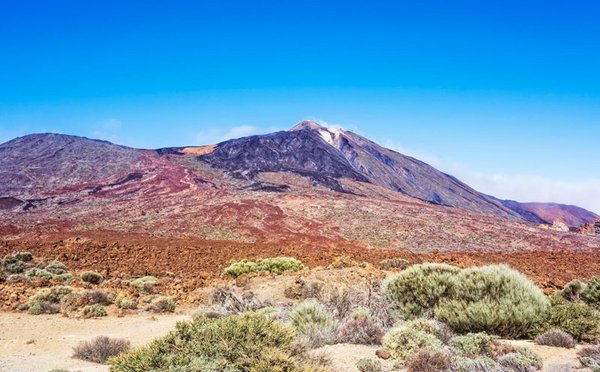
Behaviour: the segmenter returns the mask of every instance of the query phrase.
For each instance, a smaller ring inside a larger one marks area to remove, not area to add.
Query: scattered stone
[[[378,358],[385,360],[389,359],[391,357],[390,353],[382,349],[378,349],[375,353]]]

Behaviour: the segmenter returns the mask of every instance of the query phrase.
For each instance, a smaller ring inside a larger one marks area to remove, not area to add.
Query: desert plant
[[[199,360],[210,361],[211,364],[221,366],[223,371],[259,371],[255,366],[263,366],[263,358],[272,362],[268,371],[283,371],[281,363],[285,366],[289,366],[289,360],[279,353],[284,353],[291,357],[290,349],[294,340],[294,329],[271,320],[264,314],[250,312],[216,319],[199,317],[192,322],[181,322],[177,324],[176,329],[167,335],[155,340],[148,345],[110,359],[111,370],[116,372],[129,371],[165,370],[174,371],[204,370],[199,368],[190,368],[194,362]]]
[[[595,276],[590,278],[588,282],[581,290],[581,299],[585,302],[594,307],[600,310],[600,276]]]
[[[412,320],[405,323],[409,328],[419,331],[434,335],[437,338],[445,344],[447,344],[455,335],[449,327],[443,323],[433,319],[418,318]]]
[[[63,274],[68,272],[66,265],[58,261],[51,261],[44,269],[54,275],[58,275]]]
[[[174,312],[176,307],[176,303],[174,297],[164,296],[159,296],[151,301],[151,302],[146,308],[147,311],[156,312],[154,313]]]
[[[552,329],[554,330],[549,330],[538,336],[534,340],[536,344],[557,347],[570,348],[574,348],[577,343],[571,335],[566,332],[556,329]]]
[[[349,319],[342,323],[339,329],[338,334],[339,340],[344,343],[361,344],[380,344],[383,335],[383,331],[380,326],[376,323],[370,315],[368,311],[357,311],[352,314]]]
[[[494,372],[496,371],[501,372],[503,370],[498,370],[497,362],[488,357],[478,357],[473,359],[465,357],[455,357],[452,371],[461,372]]]
[[[82,310],[82,316],[85,318],[93,318],[107,316],[107,312],[105,307],[102,305],[98,304],[94,304],[92,305],[88,305],[83,307]]]
[[[448,353],[441,351],[434,351],[426,349],[423,349],[410,357],[407,362],[406,365],[408,372],[421,372],[444,371],[450,371],[453,364],[453,359]]]
[[[48,271],[44,269],[36,268],[31,268],[25,272],[25,276],[32,280],[38,278],[42,278],[48,280],[50,280],[54,278],[53,274]]]
[[[140,292],[146,293],[150,293],[157,282],[157,278],[153,276],[146,276],[138,278],[129,281],[130,285],[137,288]]]
[[[93,362],[103,364],[110,358],[118,355],[129,350],[130,348],[130,341],[123,339],[115,339],[104,336],[100,336],[92,340],[79,343],[73,350],[74,352],[73,357],[75,358]]]
[[[573,280],[566,284],[560,292],[561,296],[565,299],[569,301],[576,301],[580,299],[581,291],[584,287],[583,283],[578,280]]]
[[[532,282],[519,272],[505,265],[493,265],[466,269],[451,277],[448,296],[440,301],[435,311],[436,318],[447,324],[457,332],[486,332],[507,337],[517,337],[526,333],[538,315],[544,312],[548,308],[549,302],[540,289]]]
[[[397,269],[402,270],[408,267],[409,263],[410,262],[405,259],[397,258],[387,258],[389,259],[384,259],[380,261],[379,266],[381,270],[386,270]]]
[[[388,331],[383,338],[383,347],[390,353],[391,357],[399,361],[403,361],[415,353],[422,349],[429,349],[435,351],[441,351],[443,348],[443,344],[435,335],[423,331],[416,328],[414,321],[409,321],[396,326]]]
[[[135,299],[131,299],[124,297],[117,297],[115,301],[115,305],[120,309],[136,309],[138,305],[137,301]]]
[[[313,300],[308,300],[296,306],[289,316],[292,324],[298,332],[298,333],[303,334],[307,333],[311,328],[318,327],[328,327],[334,322],[331,316],[323,305]]]
[[[93,284],[97,284],[101,283],[103,279],[104,279],[102,275],[96,272],[92,271],[86,271],[81,273],[80,277],[82,281]]]
[[[301,261],[291,257],[276,257],[274,258],[269,258],[263,259],[258,261],[258,267],[260,271],[267,271],[278,275],[283,273],[287,271],[298,271],[303,270],[304,266]]]
[[[515,351],[504,355],[500,356],[497,361],[500,366],[510,371],[524,371],[522,372],[541,370],[543,366],[543,360],[539,355],[530,349],[525,347],[517,347]]]
[[[20,251],[13,254],[12,255],[13,258],[19,261],[24,262],[29,262],[33,260],[33,255],[29,252],[24,251]]]
[[[46,314],[58,313],[60,310],[60,302],[62,298],[72,292],[72,288],[64,286],[56,286],[56,287],[41,289],[29,299],[27,304],[28,312],[35,315],[47,313]]]
[[[592,341],[600,338],[600,313],[586,303],[582,302],[565,302],[555,302],[549,309],[538,316],[529,333],[533,336],[539,335],[546,331],[553,329],[558,329],[566,332],[573,336],[577,341]]]
[[[382,372],[383,370],[381,362],[377,360],[363,358],[359,360],[358,360],[356,364],[356,368],[357,368],[359,372]]]
[[[27,252],[17,252],[12,254],[6,255],[0,262],[0,273],[3,273],[4,275],[17,274],[23,273],[27,267],[27,263],[33,259],[31,253]]]
[[[389,300],[395,304],[402,315],[408,319],[426,315],[437,305],[441,298],[446,296],[449,288],[450,278],[458,274],[461,271],[455,267],[443,264],[424,263],[424,264],[414,265],[396,275],[391,277],[384,282],[384,290]]]
[[[245,292],[241,294],[236,293],[236,291],[230,287],[218,287],[213,290],[210,298],[211,306],[214,310],[224,314],[236,314],[248,311],[254,311],[269,306],[269,304],[261,302],[252,292]]]
[[[67,284],[72,284],[75,279],[73,275],[71,273],[67,272],[68,273],[58,274],[60,275],[55,275],[51,278],[53,279],[60,282]]]
[[[593,372],[600,372],[600,345],[594,345],[585,347],[578,351],[577,356],[582,365],[588,368]]]
[[[494,358],[494,351],[493,344],[497,337],[489,335],[485,333],[470,333],[465,335],[456,336],[449,341],[449,346],[460,356],[469,358],[486,357]]]
[[[104,292],[98,291],[80,291],[76,292],[73,292],[63,297],[60,302],[61,310],[62,314],[68,315],[71,313],[90,305],[109,305],[111,302],[108,295]]]
[[[257,263],[253,261],[246,259],[236,262],[231,262],[229,266],[224,269],[224,274],[229,275],[235,278],[241,275],[249,273],[257,272],[259,271],[259,267]]]

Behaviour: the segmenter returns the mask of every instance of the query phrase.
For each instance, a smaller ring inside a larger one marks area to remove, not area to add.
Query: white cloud
[[[531,175],[524,175],[520,174],[510,175],[501,173],[487,174],[472,171],[459,164],[444,161],[435,155],[406,148],[388,141],[384,145],[389,148],[406,155],[412,156],[429,164],[436,168],[457,178],[478,191],[503,199],[508,199],[523,202],[553,202],[579,206],[594,212],[600,215],[600,179],[590,179],[582,181],[562,181]]]
[[[275,127],[261,128],[251,125],[241,125],[228,128],[208,128],[196,133],[193,137],[196,143],[187,145],[203,145],[219,143],[227,140],[260,134],[275,132],[281,129]]]
[[[221,137],[221,141],[253,135],[258,133],[260,131],[255,126],[247,125],[240,125],[242,126],[237,126],[230,129],[225,132]]]

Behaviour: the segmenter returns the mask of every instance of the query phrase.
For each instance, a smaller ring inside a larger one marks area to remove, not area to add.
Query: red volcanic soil
[[[359,262],[367,262],[377,265],[382,259],[394,257],[405,258],[412,263],[431,262],[442,262],[461,267],[489,264],[505,263],[524,273],[548,292],[559,288],[572,279],[586,279],[600,272],[600,254],[589,252],[517,252],[513,253],[481,252],[450,252],[414,253],[410,251],[360,247],[345,243],[325,248],[316,241],[301,246],[292,242],[268,243],[246,243],[193,239],[156,238],[141,234],[116,234],[112,232],[96,232],[70,237],[59,234],[47,236],[42,240],[27,240],[5,241],[0,244],[0,251],[2,255],[21,250],[28,250],[36,256],[50,260],[59,260],[75,271],[92,269],[100,271],[111,277],[117,276],[172,275],[184,279],[194,279],[202,283],[218,277],[230,260],[279,256],[292,256],[298,258],[310,267],[330,265],[337,257],[345,256]]]

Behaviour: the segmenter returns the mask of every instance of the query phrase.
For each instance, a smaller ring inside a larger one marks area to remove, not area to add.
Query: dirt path
[[[55,368],[61,368],[80,371],[108,371],[108,367],[71,358],[72,348],[81,341],[88,340],[101,335],[112,337],[129,339],[134,347],[145,344],[157,337],[165,334],[173,329],[177,321],[190,319],[189,311],[177,314],[157,315],[143,314],[126,316],[121,318],[112,316],[96,319],[79,319],[67,318],[60,315],[40,315],[36,316],[27,314],[0,312],[0,372],[46,372]]]

